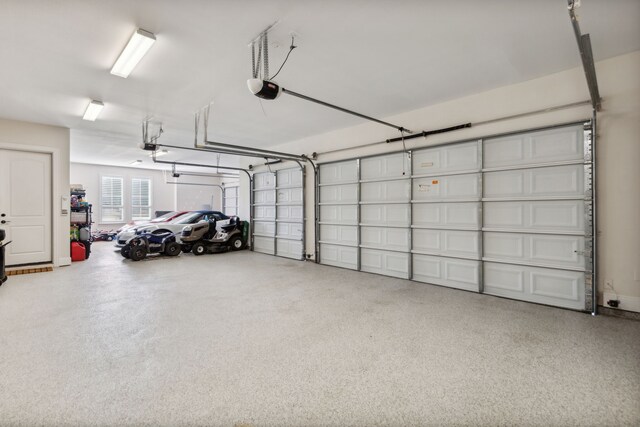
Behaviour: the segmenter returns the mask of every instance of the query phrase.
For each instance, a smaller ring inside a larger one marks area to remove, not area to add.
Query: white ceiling
[[[580,60],[564,0],[515,1],[511,0],[460,1],[412,0],[396,1],[334,0],[173,1],[3,0],[0,16],[0,117],[64,126],[72,129],[72,161],[124,165],[135,159],[151,162],[135,145],[141,140],[141,121],[149,116],[164,123],[163,143],[190,146],[193,142],[193,113],[213,100],[209,138],[228,143],[264,147],[361,123],[360,119],[285,95],[275,101],[260,101],[249,93],[245,84],[251,73],[249,41],[268,25],[280,21],[270,35],[271,73],[278,68],[288,49],[291,30],[300,35],[288,62],[276,80],[286,88],[378,118],[579,66]],[[640,0],[583,0],[579,13],[583,33],[590,33],[596,61],[640,49]],[[158,40],[127,80],[112,75],[108,72],[136,27],[153,32]],[[102,100],[106,106],[96,123],[80,120],[90,99]],[[199,156],[171,153],[166,159],[193,160]],[[395,130],[381,126],[381,138],[397,136]]]

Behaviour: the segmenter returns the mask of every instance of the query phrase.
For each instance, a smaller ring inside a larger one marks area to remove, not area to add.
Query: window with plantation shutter
[[[123,197],[123,179],[120,177],[116,177],[102,176],[101,181],[101,222],[105,223],[116,222],[123,222],[124,220],[123,206],[124,202]]]
[[[131,198],[132,220],[138,220],[151,219],[151,180],[147,178],[133,178],[132,183]]]

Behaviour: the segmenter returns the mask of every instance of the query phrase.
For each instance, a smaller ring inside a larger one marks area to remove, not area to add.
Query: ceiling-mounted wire
[[[291,53],[297,46],[294,45],[294,36],[292,36],[291,39],[291,44],[290,46],[289,51],[286,56],[285,59],[281,65],[278,70],[270,79],[270,80],[275,79],[275,77],[279,74],[283,67],[286,63]]]

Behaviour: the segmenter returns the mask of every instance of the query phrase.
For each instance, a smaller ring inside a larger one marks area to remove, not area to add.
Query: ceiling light
[[[142,160],[136,160],[130,163],[131,166],[135,166],[141,164],[142,162]]]
[[[110,72],[110,73],[125,78],[127,78],[132,71],[154,43],[156,39],[154,34],[141,29],[137,29],[118,58]]]
[[[103,109],[104,105],[102,102],[98,101],[92,100],[87,107],[83,117],[84,120],[93,121],[95,121],[97,117]]]
[[[160,149],[162,150],[156,150],[155,152],[155,156],[158,157],[166,155],[170,152],[169,151],[165,149]],[[153,158],[153,152],[149,154],[149,157]]]

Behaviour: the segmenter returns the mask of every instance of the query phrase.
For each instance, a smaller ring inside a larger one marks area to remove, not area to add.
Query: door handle
[[[1,219],[0,224],[10,223],[10,221],[2,220]]]

